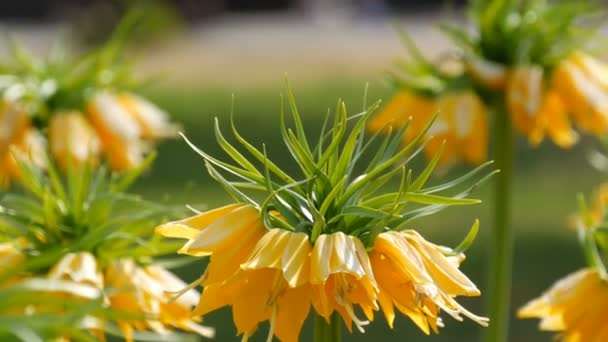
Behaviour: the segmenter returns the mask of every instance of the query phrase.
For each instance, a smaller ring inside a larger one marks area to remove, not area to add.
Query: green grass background
[[[546,142],[540,148],[531,149],[520,135],[517,140],[517,163],[514,188],[514,223],[516,232],[515,257],[513,275],[512,311],[550,286],[555,280],[583,266],[584,262],[573,230],[568,228],[568,216],[576,210],[576,194],[581,193],[589,195],[595,185],[600,183],[605,176],[591,168],[586,160],[586,154],[594,145],[589,138],[571,150],[563,151]],[[213,134],[213,119],[216,115],[229,137],[229,116],[232,94],[235,95],[235,121],[240,132],[258,147],[265,142],[270,157],[281,166],[293,170],[290,157],[282,146],[278,123],[280,100],[279,94],[285,89],[279,79],[276,84],[255,88],[234,89],[229,86],[192,86],[148,89],[146,93],[151,99],[171,113],[183,126],[184,131],[195,144],[215,156],[222,156]],[[205,172],[202,160],[180,138],[162,143],[153,168],[135,185],[135,191],[149,199],[163,201],[168,204],[189,204],[202,209],[225,204],[231,201]],[[456,246],[464,236],[476,217],[481,220],[481,233],[469,251],[462,269],[483,291],[488,250],[486,241],[491,237],[492,221],[490,217],[492,180],[473,195],[483,200],[483,204],[466,207],[450,208],[432,217],[416,221],[412,226],[433,242]],[[334,108],[338,98],[344,99],[351,114],[361,111],[366,81],[355,79],[310,81],[292,86],[303,119],[312,137],[316,135],[329,108]],[[406,317],[397,318],[394,332],[387,328],[382,314],[377,314],[376,319],[368,328],[365,334],[355,333],[344,337],[344,341],[366,341],[374,339],[385,341],[475,341],[483,330],[470,321],[458,322],[443,314],[445,326],[438,336],[425,337]],[[521,321],[513,318],[511,326],[511,341],[551,341],[552,334],[538,332],[534,320]],[[217,341],[237,341],[229,310],[225,309],[205,317],[205,323],[217,327]],[[177,271],[187,279],[193,279],[203,271],[205,261],[199,261]],[[382,84],[371,84],[368,93],[369,102],[390,96],[388,89]],[[483,313],[484,292],[480,298],[464,298],[460,301],[475,313]],[[467,167],[459,167],[433,177],[433,183],[451,179],[467,171]],[[311,321],[304,326],[301,341],[311,341]],[[252,341],[264,341],[267,327],[263,326]],[[411,164],[415,172],[421,170],[421,161]]]

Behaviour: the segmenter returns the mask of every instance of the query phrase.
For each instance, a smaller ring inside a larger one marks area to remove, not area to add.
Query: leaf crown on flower
[[[388,230],[401,231],[415,219],[432,214],[448,206],[474,204],[480,200],[467,198],[471,191],[495,173],[487,171],[492,162],[485,163],[454,181],[428,187],[427,182],[439,159],[440,151],[416,177],[409,165],[424,146],[416,148],[431,124],[412,141],[405,146],[401,146],[403,132],[407,129],[407,125],[392,134],[384,135],[375,134],[368,137],[365,130],[366,122],[378,107],[378,102],[366,108],[364,112],[349,117],[344,102],[339,100],[332,119],[327,115],[315,145],[309,143],[310,138],[306,133],[292,93],[287,84],[287,96],[294,128],[287,127],[285,115],[281,105],[280,128],[283,142],[299,171],[297,176],[286,172],[268,157],[265,146],[260,150],[247,141],[237,130],[231,118],[231,127],[234,138],[250,156],[249,159],[223,136],[217,117],[215,121],[215,134],[218,143],[230,158],[232,163],[215,158],[198,148],[184,137],[188,143],[204,160],[209,173],[236,201],[250,204],[260,210],[264,224],[269,228],[279,228],[308,234],[313,244],[319,235],[341,232],[358,237],[369,248],[378,234]],[[446,192],[464,185],[469,187],[452,195],[446,195]]]
[[[176,244],[164,242],[152,234],[153,228],[166,217],[174,215],[174,208],[153,203],[125,191],[153,161],[155,155],[150,155],[144,163],[132,170],[119,174],[109,172],[105,167],[95,168],[88,164],[74,167],[70,164],[65,173],[61,173],[47,160],[48,168],[43,171],[19,159],[19,165],[22,175],[22,186],[26,192],[12,192],[3,194],[0,200],[0,241],[12,242],[28,256],[35,257],[27,265],[28,271],[36,273],[45,271],[67,253],[85,251],[92,253],[101,264],[120,258],[129,257],[145,263],[152,256],[165,254],[175,249]]]
[[[441,31],[460,49],[441,54],[434,62],[428,58],[420,51],[407,32],[397,29],[411,58],[397,61],[395,70],[390,73],[390,79],[395,87],[413,90],[422,96],[435,97],[446,93],[475,88],[476,83],[467,72],[463,72],[462,57],[479,59],[503,66],[526,64],[539,65],[546,69],[550,69],[574,51],[583,48],[594,48],[588,44],[598,37],[603,11],[595,1],[580,1],[574,0],[556,1],[534,0],[530,1],[508,0],[476,0],[469,6],[468,17],[473,30],[465,29],[446,23],[440,25]],[[476,89],[483,93],[487,89]]]
[[[61,44],[55,44],[46,59],[37,59],[15,40],[11,39],[10,48],[12,59],[0,64],[0,95],[5,100],[20,103],[23,107],[34,119],[34,124],[40,127],[46,127],[46,121],[55,113],[65,110],[83,110],[90,96],[100,90],[105,89],[125,91],[137,88],[141,85],[133,76],[123,53],[129,33],[139,18],[139,12],[133,12],[126,16],[117,27],[107,42],[99,47],[80,55],[69,55]]]

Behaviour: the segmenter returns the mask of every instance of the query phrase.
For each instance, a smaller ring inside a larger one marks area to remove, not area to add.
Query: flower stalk
[[[315,314],[314,319],[314,342],[341,342],[341,333],[342,325],[340,319],[339,313],[332,314],[329,324],[321,315]]]
[[[496,178],[494,197],[494,231],[491,236],[490,251],[489,276],[487,284],[489,296],[487,311],[492,323],[486,331],[485,341],[492,342],[506,342],[508,338],[509,313],[513,247],[513,234],[511,210],[512,206],[512,182],[514,164],[513,137],[513,129],[509,118],[509,114],[502,103],[497,103],[494,121],[494,133],[495,138],[494,147],[494,159],[497,167],[500,171]]]

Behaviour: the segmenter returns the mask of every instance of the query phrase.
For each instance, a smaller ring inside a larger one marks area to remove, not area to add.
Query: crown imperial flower
[[[406,237],[415,235],[404,230],[410,221],[448,206],[478,203],[466,197],[472,188],[450,197],[437,194],[465,182],[490,164],[484,165],[450,184],[425,188],[425,183],[440,159],[441,147],[433,160],[415,180],[404,164],[418,153],[413,147],[429,129],[428,125],[411,143],[399,149],[404,130],[389,134],[375,151],[371,147],[378,134],[366,139],[365,127],[377,104],[356,116],[348,117],[344,104],[340,102],[331,126],[325,125],[316,146],[310,146],[292,95],[288,89],[288,97],[295,129],[288,129],[282,114],[280,124],[285,144],[301,172],[300,176],[289,175],[267,157],[265,149],[260,151],[244,139],[232,125],[235,138],[254,159],[247,158],[224,138],[216,119],[215,133],[219,144],[236,164],[224,162],[199,149],[186,140],[205,161],[208,171],[235,199],[236,203],[161,225],[156,230],[160,235],[188,240],[178,252],[200,257],[210,256],[205,273],[187,288],[200,285],[204,288],[194,315],[204,315],[221,307],[230,306],[238,333],[245,341],[257,330],[260,323],[269,320],[268,342],[275,336],[284,341],[297,341],[302,325],[312,308],[316,316],[328,324],[340,316],[350,331],[353,325],[362,332],[373,319],[376,311],[383,309],[388,317],[394,317],[394,306],[413,319],[428,334],[430,324],[434,331],[441,325],[439,315],[442,310],[459,320],[464,315],[483,325],[487,324],[487,319],[473,315],[458,304],[454,298],[461,295],[472,296],[481,294],[468,278],[458,270],[463,253],[428,243],[417,234],[407,244],[412,253],[395,257],[387,251],[400,252],[400,247],[388,247],[391,236]],[[401,173],[399,191],[383,193],[378,190]],[[389,292],[396,286],[405,286],[412,300],[404,306],[396,292]],[[402,265],[417,262],[416,275]],[[252,190],[260,192],[263,196],[258,200],[247,194]],[[401,284],[392,275],[400,272],[407,283]],[[464,137],[472,127],[457,127]],[[404,93],[403,101],[417,101]],[[472,233],[464,245],[472,242]],[[409,208],[415,202],[418,208]],[[456,112],[456,116],[469,114]]]

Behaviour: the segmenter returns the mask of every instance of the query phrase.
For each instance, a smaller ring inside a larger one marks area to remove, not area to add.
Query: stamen
[[[353,305],[346,300],[349,293],[353,290],[354,286],[347,280],[344,274],[340,273],[338,276],[338,282],[336,292],[336,303],[344,307],[345,311],[352,320],[355,325],[360,332],[363,333],[365,332],[363,326],[368,325],[370,322],[367,320],[362,320],[358,318],[354,312]]]
[[[204,282],[207,278],[207,271],[205,271],[202,276],[184,288],[178,291],[165,291],[166,294],[172,295],[173,296],[169,299],[168,303],[171,303],[178,299],[180,296],[189,291],[193,289]]]
[[[242,338],[241,342],[248,342],[250,336],[249,333],[244,333]]]
[[[283,277],[281,272],[276,272],[275,275],[272,287],[268,298],[266,302],[266,307],[274,309],[277,300],[280,295],[282,294],[284,287]]]
[[[277,306],[275,304],[272,308],[272,312],[271,314],[269,330],[266,342],[272,342],[272,341],[276,327],[276,326]]]
[[[364,326],[368,325],[370,322],[367,320],[360,320],[355,314],[353,308],[351,304],[346,304],[348,305],[343,305],[347,313],[354,323],[358,330],[362,333],[366,332],[365,331],[363,327]]]

